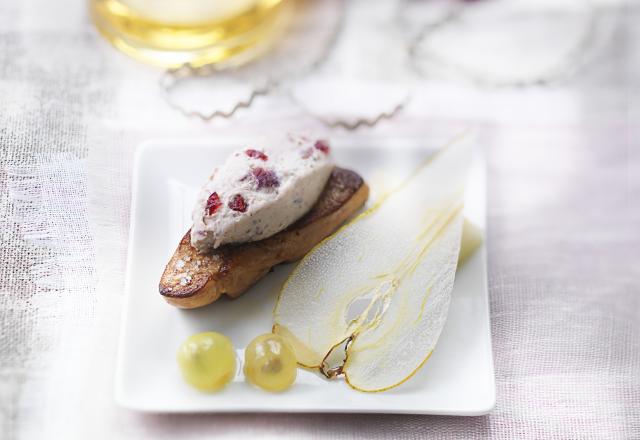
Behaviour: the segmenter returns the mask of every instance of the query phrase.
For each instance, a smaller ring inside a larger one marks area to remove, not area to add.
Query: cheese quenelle
[[[334,166],[327,141],[311,139],[303,136],[290,136],[286,145],[276,148],[247,147],[234,152],[221,167],[216,170],[200,191],[192,215],[191,244],[200,252],[206,252],[226,244],[259,241],[282,231],[301,217],[315,204],[329,178]]]

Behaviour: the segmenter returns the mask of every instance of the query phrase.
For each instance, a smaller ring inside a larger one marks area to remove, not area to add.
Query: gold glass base
[[[242,2],[246,8],[229,12],[228,8],[224,17],[219,16],[211,20],[193,21],[194,9],[188,11],[191,16],[187,21],[179,14],[184,6],[193,0],[166,0],[156,3],[157,9],[174,1],[174,7],[179,9],[174,22],[168,24],[165,19],[171,19],[171,11],[160,11],[155,17],[148,18],[128,5],[135,3],[129,0],[89,0],[92,17],[100,33],[117,48],[132,57],[147,63],[168,67],[177,67],[187,64],[197,67],[209,64],[227,67],[240,65],[254,58],[266,50],[285,29],[291,18],[294,0],[246,0]],[[234,2],[239,0],[215,0],[219,1]]]

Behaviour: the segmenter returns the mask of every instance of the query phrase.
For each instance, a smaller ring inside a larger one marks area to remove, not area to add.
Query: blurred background
[[[0,438],[199,438],[221,436],[368,438],[640,438],[640,238],[638,125],[640,73],[640,3],[618,0],[63,0],[0,2]],[[468,127],[474,129],[488,162],[488,215],[489,285],[498,403],[492,415],[474,418],[398,416],[278,415],[169,416],[135,414],[116,408],[112,400],[112,373],[120,315],[127,239],[132,158],[138,143],[150,138],[248,137],[293,130],[315,131],[329,138],[386,139],[449,137]]]

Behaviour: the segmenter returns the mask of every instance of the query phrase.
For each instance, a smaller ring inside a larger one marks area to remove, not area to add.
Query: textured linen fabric
[[[78,1],[0,2],[0,406],[0,438],[7,438],[274,438],[559,438],[640,439],[640,154],[638,150],[640,32],[632,26],[640,19],[638,4],[627,5],[611,38],[585,71],[567,83],[546,88],[494,89],[425,81],[415,87],[410,105],[395,119],[356,134],[332,130],[327,136],[418,137],[433,131],[454,132],[460,126],[475,124],[488,161],[488,276],[498,405],[490,415],[472,418],[435,416],[242,414],[232,415],[143,415],[115,407],[112,397],[113,371],[121,305],[127,237],[132,156],[136,145],[145,138],[259,135],[266,129],[323,128],[280,95],[264,99],[232,120],[203,123],[184,118],[166,107],[157,88],[158,70],[139,65],[115,52],[97,36]],[[613,19],[617,8],[603,9],[604,16]]]

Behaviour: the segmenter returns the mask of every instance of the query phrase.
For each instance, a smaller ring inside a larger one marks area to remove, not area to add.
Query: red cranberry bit
[[[219,196],[217,192],[213,192],[209,197],[207,201],[205,211],[206,209],[207,214],[211,216],[212,215],[219,209],[222,204],[222,203]]]
[[[246,152],[245,153],[249,158],[259,159],[263,161],[267,161],[268,157],[264,152],[253,149],[248,149],[244,151]]]
[[[252,176],[256,179],[257,185],[257,189],[278,187],[280,183],[275,171],[271,170],[267,170],[263,168],[259,167],[252,169]]]
[[[323,140],[317,140],[314,145],[315,148],[325,154],[328,154],[330,150],[330,147],[327,141]]]
[[[247,208],[247,204],[245,200],[242,195],[238,194],[237,194],[229,201],[228,206],[229,208],[235,211],[242,212],[246,212]]]

